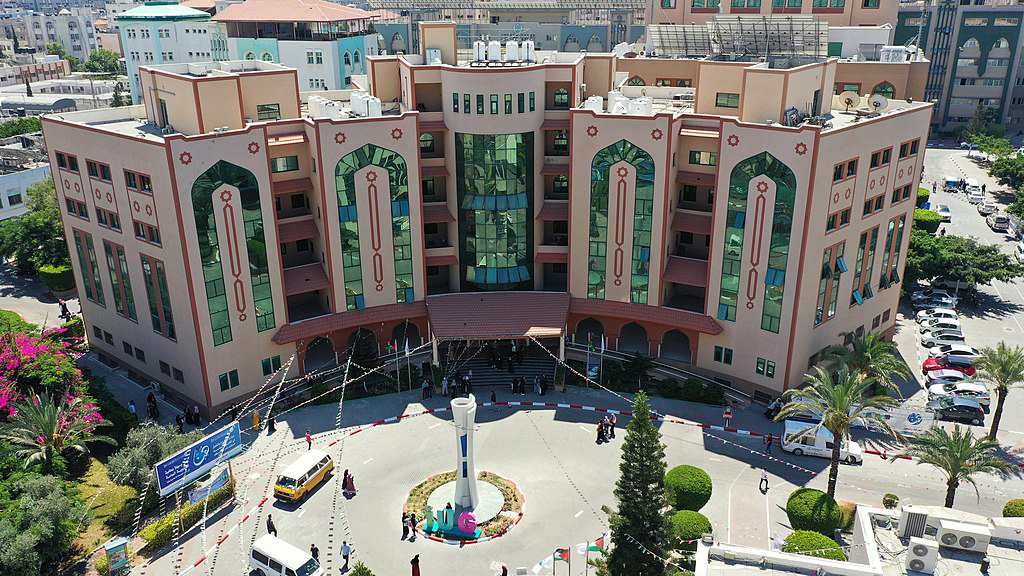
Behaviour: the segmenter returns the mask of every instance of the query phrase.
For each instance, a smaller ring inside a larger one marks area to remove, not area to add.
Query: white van
[[[324,576],[325,572],[318,562],[307,553],[273,535],[267,534],[256,540],[252,545],[249,560],[249,566],[257,576]]]
[[[822,426],[817,432],[807,431],[816,425],[804,422],[785,420],[786,429],[781,442],[782,449],[799,456],[803,454],[827,458],[831,458],[833,446],[833,434]],[[840,447],[840,459],[850,464],[861,463],[863,459],[863,451],[858,443],[851,440],[848,444],[844,442]]]
[[[977,180],[973,178],[967,178],[965,181],[966,186],[966,190],[969,194],[976,191],[981,193],[981,187]]]

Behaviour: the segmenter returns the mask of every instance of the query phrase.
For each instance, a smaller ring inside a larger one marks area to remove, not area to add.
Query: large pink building
[[[461,61],[452,23],[423,23],[424,54],[370,57],[366,77],[353,77],[367,92],[300,93],[294,70],[259,61],[169,65],[140,69],[144,105],[47,116],[44,127],[91,345],[113,361],[214,413],[259,389],[267,376],[295,355],[290,377],[338,362],[356,333],[371,336],[383,353],[387,344],[538,337],[603,343],[612,351],[641,352],[764,399],[798,383],[819,351],[849,333],[887,331],[893,328],[931,107],[917,101],[927,63],[852,63],[831,59],[777,58],[762,61],[619,59],[611,54],[538,53],[535,61]],[[832,93],[852,80],[891,97],[844,104]]]

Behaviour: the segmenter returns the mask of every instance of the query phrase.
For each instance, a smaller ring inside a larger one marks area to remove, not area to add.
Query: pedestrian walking
[[[496,403],[497,401],[496,397],[496,393],[492,388],[490,396],[490,399],[491,403]]]
[[[134,400],[130,400],[128,405],[128,409],[129,411],[133,416],[136,422],[138,422],[137,408],[135,403]]]
[[[597,429],[597,444],[601,444],[606,441],[605,430],[604,426],[605,426],[603,418],[598,422]]]
[[[185,410],[184,414],[184,418],[183,423],[191,425],[192,423],[192,406],[188,405]]]
[[[409,541],[411,542],[415,541],[417,535],[416,531],[417,519],[414,513],[410,513],[408,519],[409,528],[410,532],[410,536]]]
[[[421,384],[421,399],[423,400],[427,399],[428,395],[428,384],[426,380],[427,379],[424,379]]]
[[[310,554],[313,559],[317,561],[318,565],[319,563],[319,550],[315,543],[312,543],[310,547]]]
[[[274,415],[270,415],[267,420],[268,435],[274,434],[276,431],[276,420]]]
[[[541,391],[541,382],[540,375],[536,375],[534,379],[534,393],[539,395]]]
[[[611,414],[608,418],[609,428],[609,438],[615,438],[615,429],[617,422],[617,418],[615,414]]]
[[[267,530],[268,534],[273,534],[271,535],[277,536],[277,532],[276,528],[272,519],[272,515],[268,514],[267,523]]]
[[[402,541],[409,537],[409,532],[408,513],[403,512],[401,521],[402,523],[403,534],[402,535]]]
[[[341,553],[344,563],[341,571],[347,571],[349,562],[349,559],[352,549],[347,543],[347,541],[343,541],[343,544],[341,548]]]
[[[193,415],[193,424],[198,427],[202,425],[200,411],[198,404],[193,407],[194,412]]]
[[[410,562],[411,566],[411,576],[420,576],[419,556],[417,553]]]
[[[260,428],[260,417],[258,412],[254,411],[252,416],[253,422],[253,430],[257,432]]]
[[[344,483],[344,495],[350,498],[356,495],[357,491],[354,482],[354,474],[348,474],[348,479],[346,483]]]
[[[759,486],[760,491],[764,494],[766,494],[769,488],[768,478],[768,474],[766,468],[762,468],[761,473],[761,478]]]
[[[546,374],[542,374],[541,377],[541,384],[540,395],[545,397],[548,387],[548,380]]]
[[[770,432],[763,435],[763,442],[765,446],[765,454],[771,454],[772,446],[774,439],[773,435]]]
[[[305,438],[308,446],[307,450],[311,450],[312,440],[311,434],[309,430],[307,429],[305,433]]]
[[[447,376],[445,376],[442,380],[442,396],[448,396],[449,392],[449,382]]]
[[[764,413],[765,417],[772,419],[774,416],[774,411],[779,402],[779,398],[775,398],[768,404]]]
[[[179,434],[183,433],[184,421],[183,417],[179,413],[175,418]]]

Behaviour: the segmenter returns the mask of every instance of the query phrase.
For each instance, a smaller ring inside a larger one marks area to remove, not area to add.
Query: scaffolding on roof
[[[649,25],[648,29],[656,55],[673,57],[726,57],[737,60],[746,60],[756,57],[823,57],[827,55],[828,43],[828,23],[810,16],[770,16],[738,15],[734,16],[719,16],[702,25],[693,24],[673,25]]]

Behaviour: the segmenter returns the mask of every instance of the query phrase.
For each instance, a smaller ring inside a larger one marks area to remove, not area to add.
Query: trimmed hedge
[[[1024,517],[1024,499],[1010,499],[1004,506],[1002,512],[1003,517]]]
[[[712,526],[709,520],[701,513],[689,510],[680,510],[670,516],[668,524],[670,534],[668,540],[673,549],[684,551],[696,551],[697,542],[686,542],[699,539],[706,533],[712,533]]]
[[[942,224],[942,217],[936,212],[929,210],[919,209],[915,209],[913,223],[914,229],[924,230],[930,234],[934,234]]]
[[[65,292],[75,288],[75,279],[71,267],[67,265],[43,265],[36,268],[37,276],[41,283],[53,292]]]
[[[673,468],[667,473],[665,479],[666,491],[671,505],[677,510],[687,510],[698,511],[707,503],[711,496],[713,487],[711,477],[702,469],[688,465],[681,465]]]
[[[785,540],[782,551],[786,552],[841,561],[847,560],[846,554],[833,539],[814,531],[798,530],[789,535]]]
[[[210,512],[234,495],[235,487],[235,481],[232,477],[226,486],[215,492],[207,498],[196,503],[183,506],[178,514],[180,521],[179,535],[201,521],[203,516],[205,501],[210,500],[207,507]],[[172,512],[141,529],[139,536],[147,541],[142,550],[156,551],[173,538],[176,513]]]
[[[930,191],[924,187],[920,187],[917,193],[916,206],[920,208],[924,206],[924,204],[928,202],[930,197]]]
[[[656,393],[664,397],[714,405],[725,405],[725,394],[720,385],[707,384],[696,378],[688,378],[681,384],[673,378],[667,378],[657,383]]]
[[[791,526],[796,530],[810,530],[830,537],[841,524],[841,510],[836,501],[820,490],[808,488],[799,488],[792,493],[787,501],[786,510]]]

